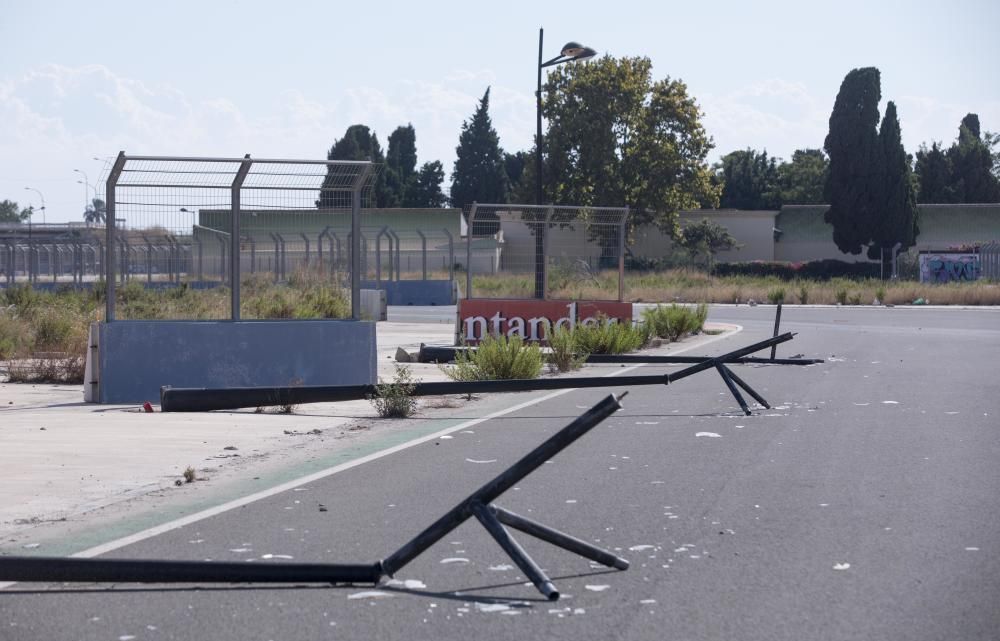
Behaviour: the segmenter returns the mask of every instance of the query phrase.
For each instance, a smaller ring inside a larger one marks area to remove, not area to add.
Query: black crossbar
[[[348,386],[309,386],[206,388],[175,388],[167,386],[161,388],[161,411],[170,412],[223,410],[276,405],[294,405],[319,402],[332,402],[370,398],[379,394],[376,385],[352,385]],[[456,381],[417,383],[411,386],[410,396],[511,392],[579,388],[610,387],[668,384],[716,366],[792,339],[794,333],[785,333],[717,357],[710,357],[680,371],[664,375],[610,377],[581,377],[550,379],[530,379],[471,381]]]

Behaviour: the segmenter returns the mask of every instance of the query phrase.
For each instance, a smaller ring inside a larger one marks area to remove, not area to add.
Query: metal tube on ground
[[[288,563],[242,563],[211,561],[185,561],[175,560],[27,557],[0,557],[0,581],[23,581],[155,583],[296,583],[305,582],[328,583],[377,583],[381,577],[378,563],[357,565]]]
[[[428,548],[472,516],[474,504],[489,504],[525,477],[586,433],[621,407],[620,400],[611,394],[527,454],[507,469],[478,489],[390,556],[380,563],[384,573],[391,576]]]
[[[606,566],[621,570],[627,570],[630,564],[627,560],[613,554],[579,539],[507,510],[495,505],[489,506],[500,522],[551,544],[589,559]]]
[[[303,386],[220,388],[215,389],[162,387],[160,395],[161,412],[225,410],[251,407],[356,400],[372,397],[377,393],[377,386],[365,384],[345,386]],[[529,379],[418,383],[412,386],[411,396],[529,391],[576,388],[619,387],[639,385],[669,384],[711,368],[730,359],[767,348],[771,345],[791,340],[795,334],[787,333],[720,356],[703,361],[671,374],[615,377],[591,377],[544,379]]]
[[[739,404],[745,414],[748,416],[752,414],[745,400],[740,393],[734,382],[729,376],[728,370],[721,364],[717,364],[715,367],[726,384],[729,390]]]
[[[543,595],[552,602],[559,599],[560,594],[554,585],[544,572],[524,550],[497,519],[487,506],[479,503],[472,506],[472,512],[488,532]]]
[[[769,403],[750,386],[725,365],[721,365],[721,366],[732,380],[740,387],[749,394],[760,404],[767,409],[771,409]]]

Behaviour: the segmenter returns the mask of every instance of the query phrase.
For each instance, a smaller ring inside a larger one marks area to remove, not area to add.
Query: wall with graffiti
[[[979,279],[980,273],[979,255],[974,253],[930,252],[932,253],[920,253],[919,258],[920,282],[938,283],[962,281],[974,281]]]

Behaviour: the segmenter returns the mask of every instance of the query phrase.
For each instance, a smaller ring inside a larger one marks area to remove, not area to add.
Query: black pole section
[[[0,581],[62,582],[180,583],[377,583],[381,576],[378,563],[362,565],[261,563],[245,563],[201,561],[36,557],[0,557]]]
[[[721,364],[717,364],[716,368],[719,373],[726,384],[731,393],[737,401],[744,412],[748,416],[752,414],[745,400],[740,393],[734,382],[729,376],[728,370]]]
[[[589,543],[497,506],[490,504],[489,508],[497,517],[500,522],[525,533],[606,566],[621,570],[628,570],[629,562]]]
[[[168,412],[224,410],[251,407],[320,402],[333,402],[368,398],[377,395],[377,387],[373,385],[355,385],[351,386],[302,386],[223,388],[214,389],[161,387],[161,411]],[[411,396],[509,392],[581,388],[610,387],[667,384],[713,367],[718,363],[725,362],[791,339],[795,334],[787,333],[720,356],[703,360],[692,366],[671,374],[614,377],[588,377],[549,379],[529,379],[417,383],[412,386]]]
[[[558,600],[560,595],[557,589],[544,572],[524,550],[497,519],[487,506],[477,503],[472,506],[473,514],[507,554],[518,566],[544,596],[551,601]]]
[[[779,330],[782,306],[782,302],[778,302],[777,305],[775,320],[773,335],[777,337]],[[775,360],[776,352],[776,345],[772,345],[771,349],[770,358],[771,362]]]
[[[588,363],[642,363],[672,365],[682,365],[686,363],[699,363],[709,360],[712,356],[659,356],[655,355],[645,356],[641,354],[592,354],[586,358]],[[769,358],[759,358],[755,356],[742,356],[738,358],[727,358],[723,362],[735,365],[751,365],[755,364],[778,365],[816,365],[827,362],[821,358],[777,358],[773,360]]]
[[[760,404],[767,409],[771,409],[771,407],[767,401],[761,396],[750,386],[725,365],[721,366],[733,381],[740,387],[749,394]]]
[[[711,356],[684,356],[633,354],[592,354],[587,357],[586,363],[638,363],[661,364],[690,364],[697,363],[707,360]],[[444,346],[422,345],[418,357],[419,362],[432,362],[445,363],[454,361],[456,354],[460,352],[473,351],[473,348],[457,346]],[[825,359],[808,359],[800,358],[776,359],[752,357],[747,357],[728,359],[727,363],[751,364],[755,363],[789,365],[808,365],[824,363]]]
[[[620,400],[611,394],[523,457],[509,468],[485,484],[386,559],[381,562],[381,568],[384,574],[392,576],[416,557],[472,516],[474,505],[490,503],[525,477],[586,433],[621,407]]]

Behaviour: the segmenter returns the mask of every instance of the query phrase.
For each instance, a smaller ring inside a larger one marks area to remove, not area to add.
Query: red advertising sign
[[[577,301],[486,299],[460,299],[458,307],[457,339],[467,344],[477,344],[484,335],[520,336],[526,341],[544,342],[549,327],[564,327],[571,329],[579,324],[594,324],[600,322],[632,322],[632,303],[604,301]]]

